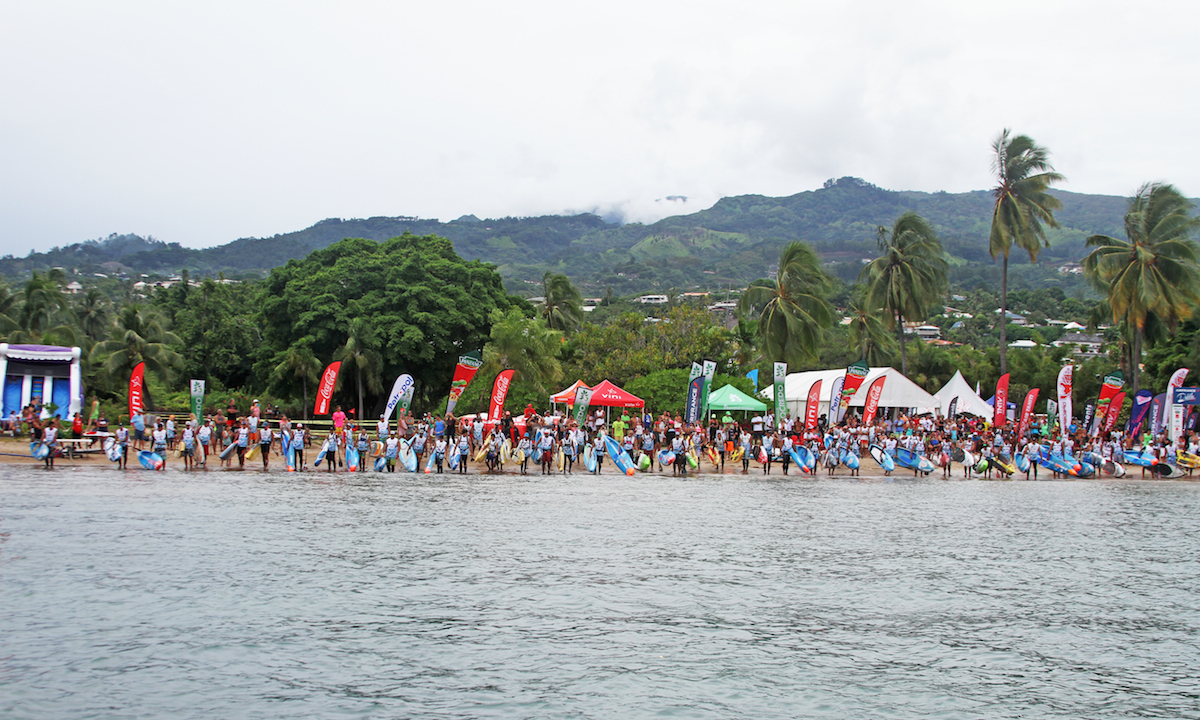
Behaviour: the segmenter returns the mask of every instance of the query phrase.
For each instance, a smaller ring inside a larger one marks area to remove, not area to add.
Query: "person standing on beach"
[[[262,420],[258,429],[258,436],[259,450],[262,457],[264,471],[269,469],[269,455],[270,449],[274,440],[274,433],[270,427],[270,422],[267,420]]]
[[[48,452],[44,461],[46,469],[52,470],[54,466],[54,458],[58,451],[58,439],[59,429],[57,417],[51,419],[43,431],[42,441],[48,450]]]

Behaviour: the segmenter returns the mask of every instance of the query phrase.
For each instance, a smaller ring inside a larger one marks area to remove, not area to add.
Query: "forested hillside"
[[[27,277],[30,271],[61,267],[82,273],[173,274],[186,268],[195,274],[258,275],[350,236],[382,241],[408,232],[417,235],[436,234],[450,239],[461,257],[495,263],[512,291],[532,290],[546,270],[565,273],[592,294],[611,287],[617,295],[663,289],[740,285],[767,274],[784,243],[799,239],[813,244],[833,273],[851,280],[864,260],[875,256],[877,227],[890,225],[902,211],[912,209],[931,221],[960,277],[972,277],[967,268],[992,264],[986,248],[992,200],[988,191],[951,194],[884,190],[858,178],[841,178],[815,190],[780,198],[752,195],[724,198],[705,211],[666,218],[650,225],[609,223],[595,214],[488,219],[467,216],[448,222],[410,217],[323,220],[306,229],[265,238],[246,238],[201,250],[134,235],[116,235],[19,257],[0,257],[0,275],[11,278]],[[1057,215],[1063,227],[1050,232],[1051,245],[1041,257],[1048,264],[1080,260],[1086,236],[1097,233],[1121,236],[1126,198],[1054,191],[1064,204]],[[1014,264],[1028,260],[1014,253]]]

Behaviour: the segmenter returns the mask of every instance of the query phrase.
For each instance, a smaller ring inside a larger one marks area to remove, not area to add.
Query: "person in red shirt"
[[[75,438],[81,438],[83,431],[83,423],[81,414],[78,411],[74,416],[72,424],[72,433]]]
[[[529,403],[524,411],[524,416],[527,421],[536,413],[531,403]]]

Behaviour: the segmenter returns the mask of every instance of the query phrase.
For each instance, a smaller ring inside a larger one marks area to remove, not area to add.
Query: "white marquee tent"
[[[940,409],[943,416],[947,415],[950,404],[954,397],[958,397],[957,414],[966,413],[990,420],[994,417],[993,407],[980,397],[963,377],[959,370],[935,395],[940,402]]]
[[[880,399],[880,408],[916,408],[917,414],[936,413],[940,406],[937,398],[927,392],[896,370],[889,367],[872,367],[860,388],[851,399],[849,407],[862,409],[869,386],[881,375],[887,375]],[[820,392],[820,414],[828,415],[830,394],[835,379],[845,375],[845,368],[788,374],[785,381],[785,397],[789,413],[794,417],[803,417],[806,401],[812,384],[818,380],[822,381]],[[774,390],[769,386],[758,394],[770,403]]]

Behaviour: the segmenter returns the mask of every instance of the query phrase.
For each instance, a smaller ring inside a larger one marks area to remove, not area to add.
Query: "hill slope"
[[[243,238],[221,246],[197,250],[134,235],[114,235],[20,258],[0,257],[0,276],[16,278],[57,265],[82,272],[175,273],[185,268],[195,273],[259,274],[349,236],[382,240],[405,233],[441,235],[452,240],[461,257],[496,263],[514,291],[528,283],[536,283],[547,269],[567,273],[586,287],[610,286],[620,293],[705,284],[738,284],[769,273],[783,243],[799,239],[812,243],[838,274],[848,278],[856,274],[863,258],[874,257],[876,226],[889,226],[902,211],[913,209],[934,224],[954,264],[991,264],[987,246],[992,199],[987,191],[952,194],[884,190],[857,178],[842,178],[819,189],[779,198],[751,195],[724,198],[705,211],[666,218],[652,224],[612,224],[593,214],[479,220],[471,215],[449,222],[408,217],[324,220],[306,229],[266,238]],[[1097,233],[1121,235],[1126,198],[1055,191],[1065,207],[1057,214],[1062,227],[1050,232],[1051,244],[1041,257],[1050,263],[1081,259],[1085,237]]]

